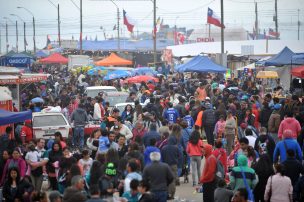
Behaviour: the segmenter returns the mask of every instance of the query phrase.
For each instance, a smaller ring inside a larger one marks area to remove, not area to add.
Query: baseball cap
[[[210,97],[206,97],[205,100],[210,100]]]
[[[113,111],[113,113],[116,113],[121,111],[117,108],[114,108]]]
[[[115,167],[113,163],[109,162],[108,164],[107,162],[105,173],[107,174],[105,175],[111,176],[115,176],[116,175],[116,171]]]
[[[281,104],[275,104],[274,107],[275,110],[279,110],[281,108]]]
[[[119,129],[119,126],[118,125],[114,125],[114,129]]]

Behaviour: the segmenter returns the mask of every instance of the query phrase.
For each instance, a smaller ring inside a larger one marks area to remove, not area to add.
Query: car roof
[[[119,96],[120,95],[124,95],[129,96],[129,93],[123,92],[106,92],[106,96],[114,96],[118,95]]]
[[[62,115],[62,116],[64,115],[60,112],[35,112],[31,114],[34,116],[42,116],[57,115]]]
[[[129,105],[134,106],[135,104],[131,102],[126,102],[128,103],[119,103],[114,106],[116,107],[125,106]]]
[[[89,86],[91,87],[87,87],[86,90],[92,90],[107,89],[113,89],[118,90],[113,86]]]

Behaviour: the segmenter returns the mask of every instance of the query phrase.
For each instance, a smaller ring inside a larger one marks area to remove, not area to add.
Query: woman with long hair
[[[8,173],[9,175],[3,187],[3,198],[4,196],[6,202],[13,202],[18,201],[29,202],[30,200],[30,195],[31,193],[34,189],[30,182],[29,181],[29,177],[25,176],[22,180],[19,172],[19,168],[13,167],[9,169]]]
[[[61,146],[60,142],[57,141],[53,143],[51,151],[49,153],[49,160],[47,164],[47,168],[49,181],[51,186],[52,190],[58,190],[58,184],[57,179],[56,170],[59,169],[59,162],[63,155]]]
[[[256,164],[255,163],[252,167],[255,171],[257,175],[259,180],[254,190],[254,197],[256,201],[259,201],[264,202],[264,193],[266,188],[267,180],[270,176],[274,174],[272,163],[272,162],[268,154],[262,154]]]
[[[88,147],[91,151],[91,157],[94,159],[96,155],[97,149],[98,151],[98,146],[95,145],[98,145],[99,141],[100,140],[98,140],[101,135],[101,129],[96,129],[98,130],[94,130],[91,134],[89,138],[87,139],[86,143]]]
[[[26,172],[26,163],[24,159],[22,157],[19,149],[15,149],[12,154],[12,158],[7,160],[3,170],[1,182],[2,186],[5,180],[7,176],[8,178],[8,172],[10,168],[15,167],[18,169],[21,178],[23,178],[25,176]]]
[[[133,123],[134,113],[134,111],[132,105],[128,104],[125,108],[121,115],[122,120],[123,122],[128,121],[131,123]]]
[[[196,186],[201,176],[201,171],[200,173],[201,168],[201,164],[202,150],[203,143],[201,139],[200,138],[200,133],[197,131],[193,131],[190,136],[186,151],[187,151],[187,153],[190,157],[191,164],[192,170],[192,174],[193,186]]]
[[[284,164],[275,164],[275,175],[270,176],[267,181],[266,190],[265,189],[264,199],[265,201],[276,202],[291,202],[293,201],[292,196],[293,189],[291,181],[289,177],[285,176],[285,169],[283,165]]]
[[[88,176],[86,176],[86,180],[90,187],[92,185],[97,185],[100,177],[104,174],[104,166],[101,162],[97,161],[94,161],[90,170],[90,172]]]

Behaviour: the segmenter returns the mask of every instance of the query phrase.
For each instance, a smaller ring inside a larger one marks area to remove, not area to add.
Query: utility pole
[[[61,41],[60,26],[60,11],[59,2],[57,7],[58,13],[58,37],[59,47],[61,47]]]
[[[118,51],[120,51],[120,17],[119,8],[117,5],[117,32],[118,42],[117,47],[118,45]]]
[[[24,51],[26,52],[27,41],[26,40],[26,22],[24,22]]]
[[[82,48],[82,0],[80,0],[80,54],[81,56],[83,51]]]
[[[299,17],[300,9],[298,9],[298,40],[300,40],[300,21]]]
[[[255,18],[256,16],[255,23],[255,33],[256,31],[255,36],[257,40],[259,35],[259,31],[258,16],[258,11],[257,2],[255,2]]]
[[[9,44],[8,41],[8,25],[6,21],[6,53],[8,53]]]
[[[280,38],[279,37],[278,32],[278,13],[277,4],[277,0],[275,0],[275,29],[277,34],[276,35],[276,39]]]
[[[18,54],[18,22],[16,19],[16,50]]]
[[[33,15],[33,37],[34,49],[34,53],[36,53],[36,46],[35,33],[35,19]]]
[[[156,68],[157,59],[156,44],[156,33],[154,34],[153,43],[154,59],[154,64]],[[153,0],[153,14],[154,12],[153,19],[153,29],[155,29],[156,25],[156,0]]]
[[[223,0],[221,0],[221,25],[222,23],[221,30],[221,65],[225,65],[223,64],[224,62],[224,57],[223,59],[224,55],[223,57],[224,51],[224,5]]]

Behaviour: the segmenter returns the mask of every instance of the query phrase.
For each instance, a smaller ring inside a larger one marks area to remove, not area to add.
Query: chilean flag
[[[125,10],[123,10],[123,15],[124,25],[126,25],[129,32],[133,32],[133,29],[135,25],[135,21],[128,16]]]
[[[208,8],[207,23],[212,24],[216,26],[225,28],[225,26],[221,24],[221,19],[214,13],[212,9]]]

